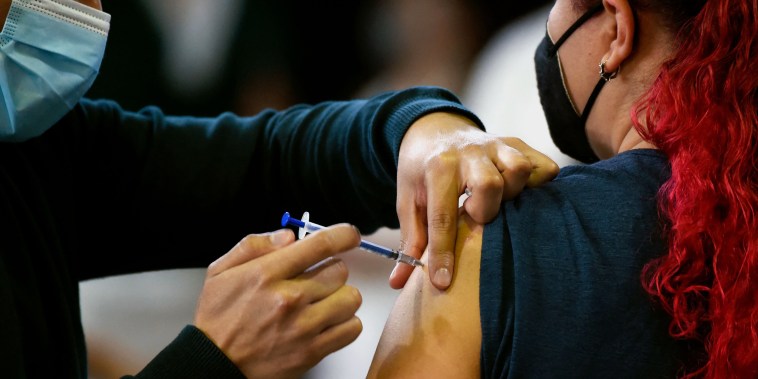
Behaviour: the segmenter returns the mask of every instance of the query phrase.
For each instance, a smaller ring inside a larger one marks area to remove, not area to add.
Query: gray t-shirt
[[[485,228],[481,257],[480,306],[483,338],[481,358],[482,378],[673,378],[680,367],[678,345],[667,333],[669,318],[645,293],[641,284],[641,271],[645,264],[665,252],[656,197],[657,191],[671,174],[665,155],[655,150],[633,150],[591,165],[565,167],[555,180],[543,187],[525,190],[516,200],[504,203],[499,217]]]

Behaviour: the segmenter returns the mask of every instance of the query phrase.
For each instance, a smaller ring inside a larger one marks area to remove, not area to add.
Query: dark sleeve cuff
[[[191,325],[187,325],[174,340],[155,357],[140,373],[133,377],[127,376],[123,378],[136,378],[140,379],[155,378],[169,379],[174,378],[239,378],[243,379],[246,377],[241,372],[221,350],[197,328]]]
[[[443,88],[421,86],[399,91],[387,101],[385,107],[390,107],[381,111],[387,116],[385,120],[383,127],[374,128],[375,132],[380,132],[380,136],[375,135],[376,141],[384,141],[390,149],[390,153],[394,160],[395,168],[397,168],[400,145],[405,134],[412,124],[420,118],[434,112],[447,112],[461,115],[469,119],[477,125],[481,130],[486,131],[483,123],[475,114],[463,106],[458,98],[451,92]]]

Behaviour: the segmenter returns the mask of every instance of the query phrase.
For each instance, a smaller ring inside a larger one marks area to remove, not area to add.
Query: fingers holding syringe
[[[307,337],[308,343],[314,346],[311,351],[320,355],[313,357],[318,360],[354,341],[362,331],[362,323],[355,315],[362,302],[362,297],[358,289],[346,284],[348,273],[347,268],[341,260],[334,258],[328,258],[299,276],[287,282],[290,291],[298,295],[292,305],[303,309],[299,317],[298,324],[302,326],[302,330],[310,331],[314,334]]]
[[[194,324],[201,330],[249,377],[271,377],[275,374],[287,377],[298,377],[324,357],[354,340],[361,331],[360,321],[354,318],[361,301],[360,293],[346,284],[348,270],[341,260],[329,257],[359,246],[360,236],[356,229],[346,224],[325,228],[296,243],[291,230],[282,231],[283,241],[271,237],[279,233],[248,236],[209,268],[195,313]]]
[[[359,291],[354,287],[347,285],[342,285],[339,289],[323,299],[310,305],[303,315],[303,319],[313,324],[311,329],[320,331],[319,334],[339,325],[349,321],[354,318],[357,311],[362,303],[362,298]],[[355,332],[360,333],[360,322],[352,328],[348,328],[347,332],[352,335]]]
[[[245,237],[241,240],[226,254],[222,256],[212,263],[208,268],[208,275],[212,276],[227,270],[233,267],[241,265],[273,251],[281,248],[295,241],[294,233],[288,229],[282,229],[277,231],[263,234],[252,234]]]
[[[318,263],[329,257],[342,253],[359,246],[360,242],[360,234],[356,228],[348,224],[338,224],[317,231],[300,240],[285,247],[273,253],[260,257],[261,262],[269,271],[273,277],[288,279],[299,275]]]
[[[271,319],[270,314],[274,315],[276,319],[269,322],[266,329],[272,332],[277,344],[271,345],[272,352],[266,353],[265,360],[275,363],[280,358],[288,360],[288,364],[294,364],[293,371],[300,376],[302,372],[316,364],[328,355],[352,343],[362,332],[362,323],[355,315],[362,302],[362,298],[357,288],[347,285],[347,268],[341,260],[334,258],[327,258],[296,277],[273,283],[271,289],[273,301],[262,311],[256,314],[256,318]]]
[[[311,304],[326,299],[345,287],[348,276],[348,269],[346,265],[341,259],[330,257],[322,261],[311,267],[305,272],[290,280],[290,287],[294,293],[300,294],[300,302],[304,304]],[[357,293],[358,303],[360,305],[360,295]]]
[[[325,329],[317,336],[313,340],[313,351],[320,352],[321,356],[316,358],[322,359],[327,355],[343,348],[356,340],[361,333],[363,326],[361,320],[353,314],[349,315],[345,320],[338,323],[334,322],[335,318],[332,318],[332,325]]]

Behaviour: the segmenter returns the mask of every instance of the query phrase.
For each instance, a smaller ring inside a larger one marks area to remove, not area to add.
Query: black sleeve
[[[228,113],[215,118],[174,117],[165,115],[157,108],[149,107],[139,112],[126,112],[113,102],[84,100],[51,134],[63,142],[63,150],[73,166],[76,205],[76,228],[80,250],[80,279],[140,271],[188,267],[203,267],[224,253],[246,234],[279,229],[282,215],[286,210],[296,215],[309,210],[313,221],[326,225],[341,222],[354,223],[364,232],[371,232],[381,226],[398,227],[395,209],[395,184],[398,150],[404,133],[415,120],[433,111],[447,111],[462,114],[481,124],[449,91],[432,87],[418,87],[402,91],[385,93],[370,99],[295,106],[283,111],[267,110],[253,117],[241,117]]]
[[[121,379],[146,379],[153,378],[170,379],[174,378],[181,379],[187,378],[206,379],[244,379],[245,377],[227,356],[198,329],[187,324],[174,341],[165,348],[142,370],[135,376],[125,375]]]

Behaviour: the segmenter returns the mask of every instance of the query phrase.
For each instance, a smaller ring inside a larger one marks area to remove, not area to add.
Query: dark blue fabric
[[[80,315],[78,285],[80,280],[126,273],[184,267],[206,267],[247,234],[276,230],[284,210],[297,214],[307,210],[324,225],[349,221],[368,233],[381,226],[396,227],[395,194],[397,152],[404,134],[413,121],[432,111],[449,111],[477,119],[448,91],[427,86],[382,94],[370,99],[295,106],[282,112],[265,111],[254,117],[241,118],[229,113],[213,118],[170,117],[154,107],[127,113],[114,102],[85,100],[44,135],[20,144],[0,143],[0,348],[2,378],[87,378],[86,353]],[[141,378],[160,371],[160,378],[184,377],[181,371],[169,376],[167,368],[184,366],[189,351],[221,379],[229,372],[229,363],[197,333],[185,333],[159,356]]]
[[[670,175],[666,157],[654,150],[633,150],[591,165],[565,167],[555,180],[544,187],[526,190],[513,201],[505,203],[498,218],[485,228],[482,250],[480,292],[482,335],[481,369],[483,378],[673,378],[679,366],[679,346],[667,335],[668,317],[654,305],[642,288],[640,273],[645,264],[665,251],[661,237],[661,224],[657,209],[656,192]]]

